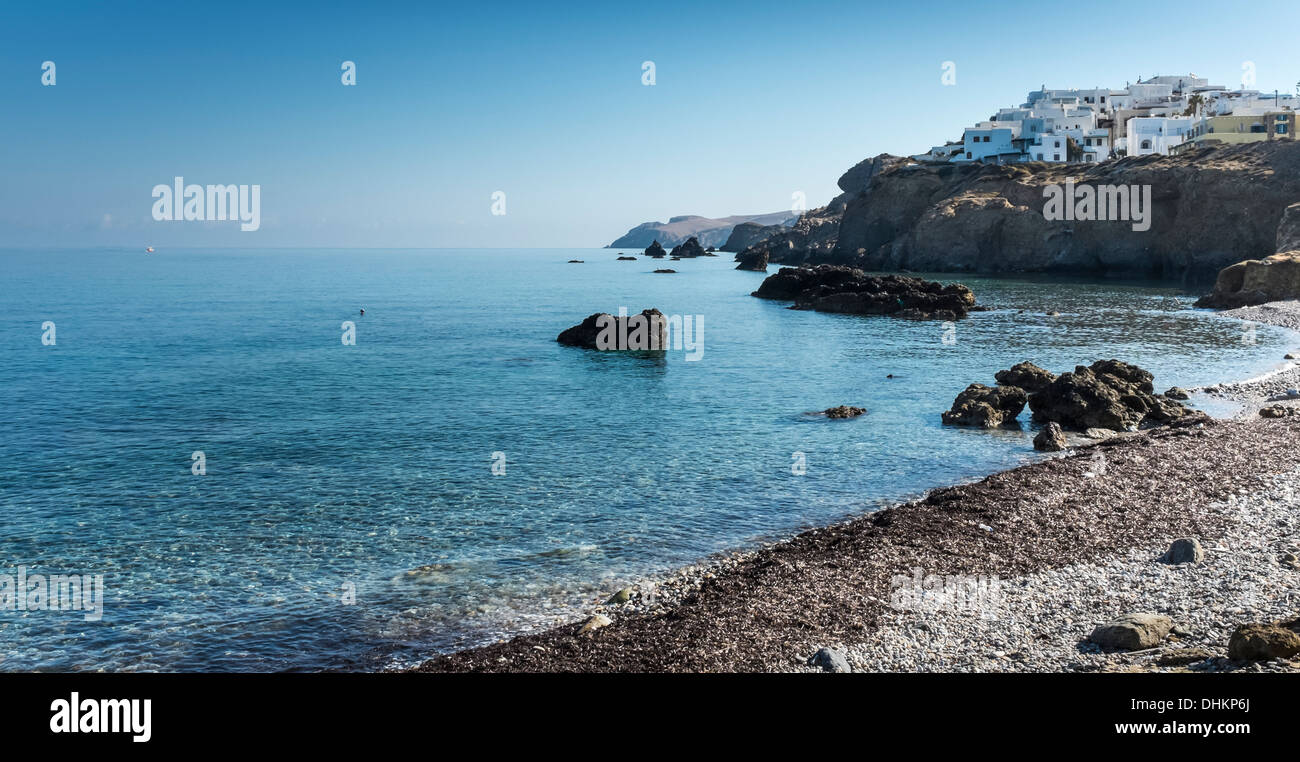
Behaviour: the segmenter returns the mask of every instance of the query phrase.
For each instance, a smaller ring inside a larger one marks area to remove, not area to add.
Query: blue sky
[[[0,246],[255,246],[508,247],[601,246],[639,222],[683,214],[723,215],[788,209],[796,191],[815,207],[834,197],[837,177],[857,161],[881,152],[910,153],[960,136],[962,127],[1021,101],[1035,87],[1120,86],[1141,76],[1192,72],[1223,84],[1239,84],[1243,62],[1254,62],[1260,90],[1294,92],[1300,73],[1293,35],[1300,14],[1291,3],[1260,2],[1237,10],[1221,3],[1146,6],[1100,0],[1083,15],[1072,5],[1020,3],[680,3],[644,3],[341,4],[179,3],[6,3],[0,17]],[[241,233],[237,223],[170,223],[153,221],[151,188],[180,174],[193,183],[261,184],[262,229]],[[340,84],[342,61],[357,62],[357,86]],[[57,85],[41,86],[41,63],[55,61]],[[943,61],[956,62],[957,86],[941,85]],[[491,194],[506,192],[506,215],[491,215]],[[656,85],[642,85],[642,61],[656,62]]]

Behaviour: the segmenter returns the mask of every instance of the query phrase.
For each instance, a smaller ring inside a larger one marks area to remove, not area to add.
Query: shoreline
[[[1300,386],[1300,366],[1292,365],[1256,378],[1196,390],[1244,405],[1232,419],[1178,424],[1069,447],[1061,455],[955,486],[933,490],[920,499],[816,529],[752,550],[712,558],[626,590],[627,601],[591,607],[588,615],[610,623],[582,634],[583,620],[432,658],[405,671],[430,672],[497,671],[822,671],[806,663],[822,647],[843,653],[854,671],[1114,671],[1144,669],[1218,670],[1233,669],[1300,670],[1300,662],[1247,665],[1227,662],[1225,628],[1254,621],[1268,621],[1300,613],[1300,573],[1279,560],[1300,547],[1293,539],[1300,507],[1290,483],[1300,484],[1300,424],[1296,418],[1260,419],[1257,409],[1283,389]],[[1001,594],[974,617],[953,607],[912,611],[891,604],[892,584],[919,569],[926,575],[994,578]],[[1140,655],[1102,654],[1084,642],[1095,624],[1141,610],[1172,616],[1176,634],[1161,647]],[[1300,331],[1300,302],[1279,302],[1219,314]],[[1202,565],[1166,566],[1153,560],[1178,537],[1197,537],[1210,552]],[[1179,666],[1160,664],[1176,649],[1186,650]],[[1249,600],[1231,590],[1249,578]]]

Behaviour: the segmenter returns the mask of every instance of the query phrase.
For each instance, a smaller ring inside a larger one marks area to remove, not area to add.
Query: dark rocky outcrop
[[[834,419],[846,419],[861,416],[867,412],[866,408],[844,405],[838,406],[826,409],[823,413],[827,418]]]
[[[1012,365],[1011,369],[999,371],[995,374],[995,378],[999,385],[1016,386],[1031,394],[1043,390],[1055,380],[1056,375],[1030,362],[1026,361]]]
[[[666,257],[667,253],[659,242],[655,239],[644,251],[644,256],[655,258],[661,258]]]
[[[1204,296],[1194,304],[1198,307],[1228,309],[1274,301],[1300,298],[1300,202],[1288,206],[1278,227],[1276,241],[1277,253],[1263,259],[1249,259],[1229,266],[1220,271],[1211,294]]]
[[[652,272],[662,274],[674,274],[678,272],[673,269],[663,268],[665,269],[657,269]]]
[[[636,257],[630,256],[620,256],[616,258],[619,261],[636,261]]]
[[[624,350],[645,351],[666,351],[668,344],[667,323],[663,314],[658,309],[647,309],[638,314],[620,317],[604,313],[592,314],[577,325],[564,330],[557,338],[557,342],[572,346],[610,351]],[[626,337],[626,343],[620,346],[620,336]]]
[[[986,428],[992,428],[1013,423],[1026,405],[1027,396],[1023,390],[1016,387],[1004,386],[990,387],[979,384],[972,384],[958,395],[949,411],[942,413],[942,422],[948,425],[971,426]]]
[[[769,261],[769,254],[765,251],[759,251],[757,252],[747,252],[743,255],[738,255],[736,260],[740,263],[734,269],[743,270],[766,272]]]
[[[706,251],[700,244],[697,238],[691,237],[685,242],[674,247],[671,252],[671,256],[678,258],[692,258],[704,256],[717,256]]]
[[[1144,424],[1166,423],[1189,415],[1192,411],[1173,400],[1153,393],[1152,374],[1138,367],[1114,359],[1096,362],[1089,366],[1077,366],[1072,373],[1063,373],[1044,388],[1029,396],[1028,404],[1037,422],[1055,421],[1067,429],[1082,430],[1097,428],[1119,431],[1134,429]]]
[[[953,319],[965,316],[975,306],[975,295],[962,284],[945,285],[912,277],[895,275],[869,276],[859,269],[842,266],[822,265],[812,268],[781,268],[777,273],[766,278],[753,295],[762,298],[795,300],[794,308],[838,313],[891,315],[916,318]]]
[[[1191,284],[1211,282],[1221,268],[1245,259],[1262,258],[1279,251],[1280,224],[1285,210],[1300,199],[1300,141],[1274,141],[1200,148],[1171,156],[1131,157],[1088,166],[1038,163],[998,166],[975,164],[924,165],[882,156],[859,165],[841,178],[842,194],[825,207],[807,212],[790,228],[749,247],[768,251],[773,264],[845,264],[868,270],[902,270],[941,272],[1038,272],[1158,278]],[[1069,177],[1078,185],[1147,185],[1152,189],[1151,229],[1138,231],[1126,221],[1055,221],[1044,218],[1044,187],[1064,184]]]
[[[764,225],[752,222],[746,222],[736,226],[720,248],[723,252],[741,252],[758,242],[781,233],[788,229],[789,225]]]
[[[1054,422],[1048,422],[1033,439],[1034,450],[1054,452],[1066,449],[1068,443],[1060,425]]]
[[[584,261],[582,260],[572,259],[567,262],[568,263],[584,263]]]

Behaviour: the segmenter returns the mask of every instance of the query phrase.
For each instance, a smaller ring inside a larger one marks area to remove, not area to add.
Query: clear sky
[[[796,191],[815,207],[834,197],[838,175],[859,160],[882,152],[913,153],[961,136],[962,127],[1023,101],[1030,89],[1122,85],[1141,76],[1194,72],[1219,84],[1240,85],[1243,62],[1253,62],[1259,90],[1294,92],[1300,77],[1296,38],[1300,12],[1293,2],[1145,4],[1102,0],[1087,5],[1009,2],[843,3],[620,2],[399,4],[377,2],[290,4],[215,2],[68,3],[50,0],[0,5],[0,246],[269,246],[508,247],[601,246],[637,223],[688,213],[715,216],[787,210]],[[181,175],[194,184],[261,184],[262,229],[241,233],[237,223],[174,223],[153,221],[151,189]],[[340,83],[344,60],[356,62],[357,86]],[[55,61],[56,85],[41,86],[42,62]],[[506,215],[491,214],[494,191],[506,193]],[[955,62],[956,86],[942,85],[943,62]],[[642,62],[655,62],[655,85],[643,86]]]

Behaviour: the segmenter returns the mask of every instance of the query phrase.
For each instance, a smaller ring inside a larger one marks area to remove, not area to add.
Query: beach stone
[[[614,622],[610,618],[602,614],[595,614],[589,619],[579,631],[578,635],[589,634],[598,629],[611,625]]]
[[[1171,388],[1164,393],[1164,396],[1176,400],[1188,400],[1190,397],[1190,393],[1185,389],[1176,386]]]
[[[1200,542],[1194,538],[1181,538],[1175,540],[1160,560],[1164,563],[1169,564],[1199,563],[1204,560],[1205,554]]]
[[[1230,639],[1228,649],[1229,658],[1239,661],[1264,661],[1279,658],[1289,658],[1300,654],[1300,619],[1288,623],[1256,624],[1245,624],[1238,627],[1233,633]]]
[[[1166,616],[1148,613],[1139,613],[1124,616],[1096,627],[1090,636],[1089,641],[1106,650],[1132,651],[1156,646],[1168,635],[1173,625],[1172,620]]]
[[[822,647],[806,662],[811,666],[819,667],[828,672],[843,673],[851,673],[852,669],[843,654],[833,648]]]
[[[1300,357],[1293,353],[1287,353],[1283,359],[1292,360],[1300,359]]]
[[[1262,417],[1275,419],[1285,417],[1291,414],[1291,409],[1282,405],[1272,405],[1260,409],[1258,414]]]
[[[1112,430],[1099,428],[1088,428],[1082,433],[1086,438],[1097,439],[1108,439],[1115,436],[1116,432]]]
[[[1202,662],[1214,657],[1213,653],[1205,648],[1179,648],[1161,655],[1156,659],[1156,663],[1161,666],[1182,666]]]
[[[856,417],[864,414],[867,412],[865,408],[843,405],[838,406],[826,409],[824,413],[828,418],[837,419],[844,419]]]
[[[606,605],[620,605],[629,602],[631,598],[631,588],[623,588],[614,594],[606,601]]]
[[[1300,557],[1293,553],[1285,553],[1279,562],[1284,566],[1296,570],[1300,570]]]
[[[994,428],[1014,421],[1026,404],[1027,396],[1024,390],[1018,387],[1010,386],[989,387],[981,384],[972,384],[957,396],[950,410],[942,413],[942,423],[949,425],[972,426],[987,428]]]
[[[998,371],[994,376],[999,385],[1018,387],[1031,394],[1039,391],[1045,388],[1055,380],[1056,375],[1030,362],[1026,361],[1013,365],[1010,369]]]
[[[1033,445],[1036,450],[1050,452],[1064,450],[1067,446],[1067,441],[1060,425],[1054,422],[1048,422],[1033,440]]]

